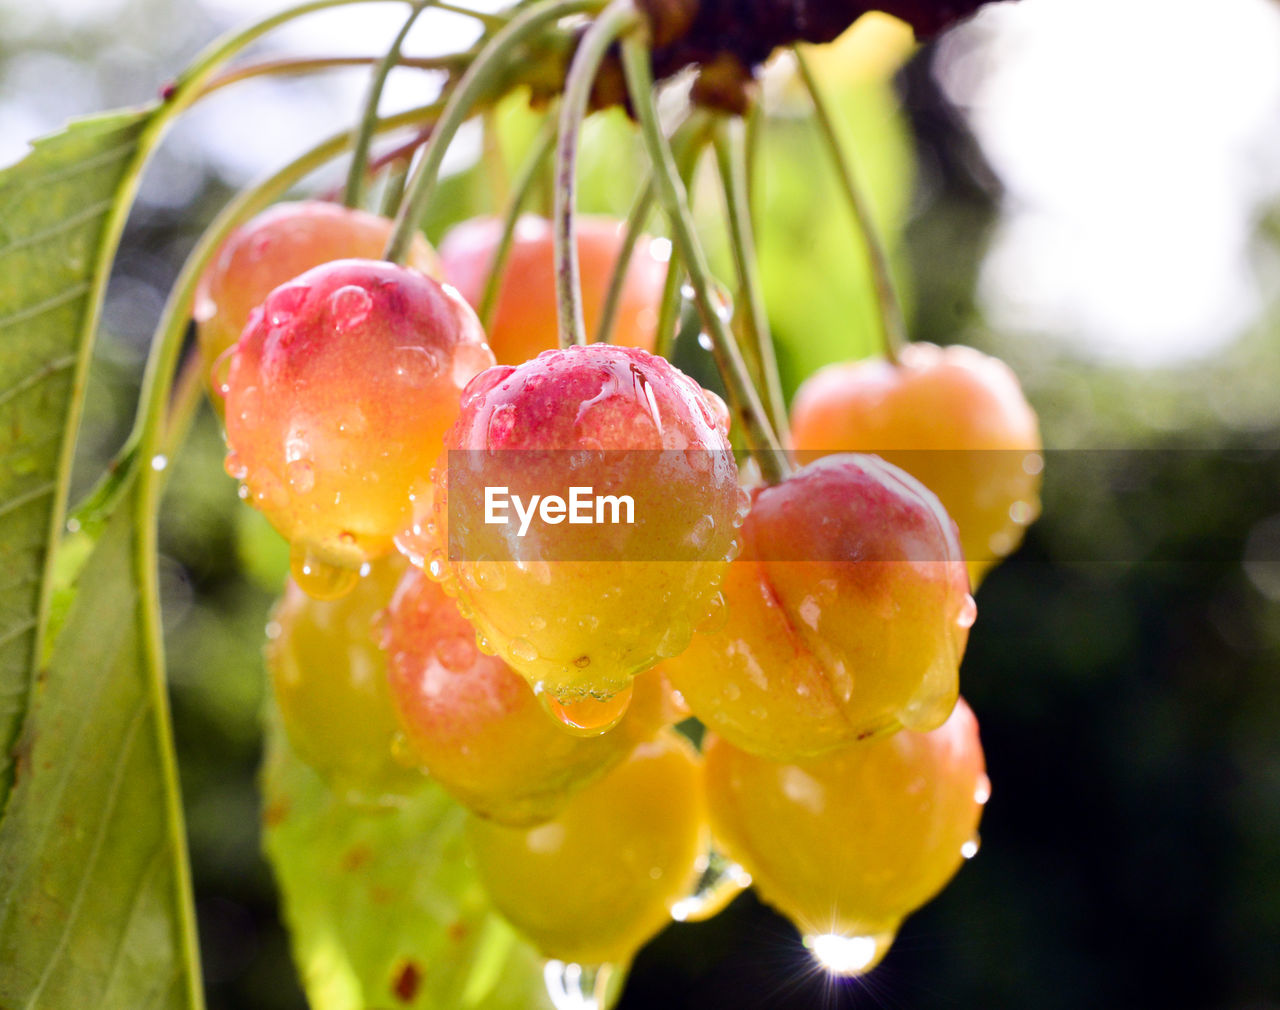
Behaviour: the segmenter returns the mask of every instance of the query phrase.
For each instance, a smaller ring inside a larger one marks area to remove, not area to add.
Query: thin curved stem
[[[603,302],[595,337],[597,343],[610,343],[627,275],[637,242],[650,215],[655,197],[653,180],[650,174],[645,179],[630,209],[624,226],[623,241],[612,269],[609,283]]]
[[[289,57],[265,60],[229,69],[213,78],[203,87],[200,97],[204,97],[233,84],[263,76],[287,76],[308,74],[317,71],[355,67],[370,67],[379,63],[386,56],[329,56],[325,57]],[[473,49],[435,57],[401,57],[397,66],[425,71],[463,71],[477,51]]]
[[[371,78],[354,144],[343,197],[344,206],[355,209],[361,205],[371,142],[378,116],[378,110],[386,82],[393,68],[399,64],[402,47],[410,31],[420,15],[432,4],[432,0],[423,0],[413,7],[387,52],[378,63]]]
[[[877,231],[869,204],[856,179],[851,161],[844,146],[840,140],[831,108],[803,52],[797,45],[793,50],[800,74],[810,95],[820,130],[838,173],[863,242],[876,296],[883,345],[886,357],[896,365],[899,351],[909,340],[901,306],[892,279],[887,256]]]
[[[728,219],[730,243],[738,279],[740,311],[745,308],[744,320],[751,339],[756,377],[763,389],[764,404],[773,428],[785,445],[788,441],[786,408],[758,270],[755,242],[747,196],[747,148],[744,121],[739,117],[732,117],[719,124],[716,130],[714,142]]]
[[[449,144],[476,104],[510,72],[509,58],[522,43],[547,26],[570,15],[593,9],[600,0],[545,0],[525,9],[498,32],[485,46],[454,89],[431,137],[422,152],[407,189],[383,258],[402,263],[437,185],[439,171]]]
[[[593,85],[604,57],[617,38],[641,24],[641,18],[633,0],[612,0],[582,37],[565,82],[556,155],[556,175],[554,221],[555,278],[559,342],[561,347],[587,343],[576,232],[577,155],[579,136]]]
[[[623,66],[632,105],[639,119],[642,133],[652,162],[659,197],[669,215],[676,243],[681,249],[704,324],[711,336],[713,354],[726,386],[732,408],[742,426],[749,447],[766,483],[777,483],[786,477],[789,467],[785,454],[771,426],[729,327],[717,311],[714,286],[705,254],[697,238],[684,186],[675,167],[671,151],[658,122],[649,48],[645,42],[630,35],[622,41]]]
[[[657,337],[655,343],[655,354],[669,359],[672,355],[680,321],[685,272],[680,247],[672,242],[662,297],[659,308]],[[705,118],[700,121],[692,118],[686,126],[690,132],[684,143],[678,143],[683,139],[677,136],[673,151],[677,171],[682,184],[687,191],[696,172],[707,138],[707,122]]]
[[[513,243],[515,230],[524,205],[552,150],[556,136],[556,117],[550,114],[542,125],[514,183],[503,217],[501,234],[477,311],[483,328],[489,329],[496,306],[502,278]]]

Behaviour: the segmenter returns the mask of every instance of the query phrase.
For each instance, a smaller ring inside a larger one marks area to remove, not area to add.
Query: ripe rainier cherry
[[[227,239],[200,280],[194,307],[198,341],[216,409],[223,411],[222,389],[226,374],[214,375],[214,366],[239,338],[251,314],[273,289],[309,269],[337,259],[354,258],[379,259],[391,233],[392,221],[366,212],[323,201],[277,203],[250,220]],[[442,274],[437,255],[420,235],[411,244],[407,265],[438,280]],[[225,358],[218,369],[225,374]]]
[[[549,220],[526,214],[517,223],[488,331],[489,341],[499,363],[516,365],[558,345],[555,297],[553,231]],[[643,235],[638,241],[626,273],[611,343],[651,350],[655,344],[658,310],[665,282],[667,267],[663,241]],[[480,304],[502,230],[502,222],[496,218],[478,218],[458,224],[441,242],[440,253],[445,275],[474,307]],[[624,237],[624,223],[610,218],[584,216],[577,217],[578,248],[584,312],[588,336],[594,337],[611,277]]]
[[[743,554],[731,565],[722,587],[728,611],[720,625],[699,631],[688,649],[666,661],[662,667],[695,714],[714,731],[745,750],[782,760],[811,755],[904,727],[931,730],[945,721],[957,697],[959,665],[976,612],[954,526],[934,495],[906,473],[875,457],[846,454],[826,457],[799,470],[778,485],[759,489],[742,530]]]
[[[747,753],[712,735],[704,743],[708,798],[712,828],[719,842],[751,875],[761,897],[793,921],[816,956],[832,971],[854,975],[869,970],[884,956],[903,918],[936,895],[977,848],[977,827],[990,791],[976,717],[961,699],[949,719],[939,728],[924,734],[905,730],[879,740],[857,743],[818,758],[777,763]]]
[[[737,548],[735,537],[747,504],[727,437],[727,412],[722,402],[663,360],[641,350],[602,344],[546,352],[518,367],[500,366],[478,376],[465,391],[460,417],[445,439],[449,462],[436,468],[434,508],[399,545],[443,583],[477,630],[481,647],[498,655],[576,719],[582,707],[603,706],[606,720],[633,676],[685,648],[695,628],[722,608],[716,588]],[[595,522],[573,525],[549,515],[522,532],[515,521],[490,525],[485,493],[496,485],[527,501],[536,493],[563,495],[574,485],[634,498],[634,508],[594,514]]]
[[[969,347],[911,343],[902,348],[897,366],[879,358],[833,365],[814,373],[800,388],[793,403],[791,423],[794,448],[806,459],[825,452],[872,452],[908,471],[936,494],[957,524],[973,587],[995,563],[1018,547],[1027,525],[1038,515],[1042,464],[1042,445],[1036,415],[1024,397],[1016,376],[1005,363]]]
[[[233,351],[226,387],[227,472],[242,482],[242,495],[262,511],[293,547],[293,576],[304,590],[321,598],[350,590],[362,565],[391,551],[395,534],[411,520],[414,500],[430,494],[429,474],[444,432],[457,416],[460,390],[493,360],[476,317],[457,293],[412,269],[371,260],[338,260],[310,270],[273,290],[253,315]]]

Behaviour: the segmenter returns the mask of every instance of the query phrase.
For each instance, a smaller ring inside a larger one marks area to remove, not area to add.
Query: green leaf
[[[79,416],[84,368],[96,327],[101,297],[123,217],[122,205],[135,180],[132,168],[142,134],[151,120],[150,109],[111,113],[75,123],[63,132],[36,142],[28,157],[0,173],[0,809],[7,795],[13,771],[11,749],[21,729],[38,655],[48,557],[54,549],[64,507],[71,446]]]
[[[265,844],[281,890],[296,961],[313,1010],[551,1010],[542,982],[542,959],[496,912],[468,863],[462,829],[466,812],[436,785],[427,782],[419,794],[397,807],[352,806],[338,797],[291,752],[275,719],[268,728],[268,752],[264,770]]]
[[[197,965],[182,926],[186,913],[185,846],[177,817],[166,711],[158,704],[143,615],[155,602],[145,598],[137,566],[142,562],[135,534],[136,492],[125,494],[84,566],[62,628],[37,686],[19,745],[16,777],[0,832],[0,1006],[8,1010],[184,1010],[194,1005]]]

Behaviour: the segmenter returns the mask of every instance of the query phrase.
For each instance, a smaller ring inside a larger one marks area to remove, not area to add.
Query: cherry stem
[[[201,97],[205,97],[227,86],[257,77],[299,75],[325,70],[375,66],[386,56],[328,56],[324,57],[289,57],[266,60],[230,69],[211,79],[201,91]],[[402,67],[425,71],[463,71],[474,56],[475,49],[434,57],[402,57],[397,64]]]
[[[679,247],[672,243],[665,283],[658,315],[658,325],[655,351],[659,356],[670,358],[673,352],[681,315],[685,272]],[[678,133],[673,139],[673,153],[678,174],[687,192],[695,174],[709,134],[709,118],[697,112],[684,127],[689,131],[687,138],[682,138]]]
[[[611,342],[614,327],[619,309],[627,275],[637,242],[651,212],[655,195],[652,177],[646,176],[633,202],[623,227],[623,241],[611,271],[610,279],[603,302],[595,337],[596,342],[606,344]]]
[[[568,16],[590,10],[598,5],[598,0],[545,0],[527,8],[505,25],[482,49],[452,92],[438,123],[422,152],[408,186],[383,258],[394,262],[403,263],[434,192],[445,153],[458,130],[476,105],[493,91],[511,86],[513,56],[518,47],[542,29]]]
[[[839,176],[864,245],[867,261],[873,282],[885,355],[890,362],[897,364],[900,350],[908,341],[904,316],[892,279],[887,256],[876,227],[868,200],[857,182],[852,163],[846,148],[841,142],[831,107],[805,56],[799,47],[795,46],[793,51],[800,74],[810,96],[819,128]]]
[[[556,136],[556,118],[549,115],[543,123],[517,176],[503,216],[501,237],[495,252],[477,311],[483,328],[489,329],[496,306],[502,279],[514,240],[514,234],[523,208],[552,150]]]
[[[618,38],[640,25],[643,19],[632,0],[612,0],[583,35],[566,78],[556,150],[554,221],[555,279],[559,343],[562,348],[586,343],[586,330],[581,289],[576,222],[577,158],[579,137],[593,86],[605,55]]]
[[[658,122],[650,53],[647,42],[630,35],[622,41],[622,60],[629,95],[652,163],[658,195],[669,215],[676,245],[680,248],[701,315],[712,340],[712,351],[729,395],[730,403],[743,428],[747,443],[766,483],[775,484],[786,478],[790,465],[765,412],[732,333],[717,310],[714,283],[689,210],[685,188],[674,163],[672,153]]]
[[[719,123],[714,135],[714,142],[729,226],[729,236],[739,287],[738,311],[749,335],[754,378],[763,387],[764,403],[772,426],[784,443],[789,442],[786,408],[780,380],[776,352],[770,330],[757,263],[755,240],[747,195],[747,150],[745,124],[741,117],[731,117]]]
[[[361,206],[371,143],[378,116],[378,110],[386,83],[391,71],[400,61],[402,47],[416,20],[431,4],[431,0],[424,0],[413,7],[387,52],[379,61],[374,70],[365,99],[361,121],[355,135],[355,139],[343,197],[344,204],[352,210]]]

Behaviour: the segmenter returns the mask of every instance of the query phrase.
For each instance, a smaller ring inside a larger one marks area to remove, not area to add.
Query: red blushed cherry
[[[197,325],[197,338],[216,410],[223,412],[222,386],[226,375],[216,375],[214,367],[239,339],[254,308],[260,306],[273,289],[305,271],[334,260],[348,258],[380,259],[391,233],[393,222],[380,216],[323,201],[304,201],[275,204],[239,228],[225,241],[199,282],[193,314]],[[416,236],[407,257],[407,265],[438,280],[442,277],[439,259],[423,237]]]
[[[712,730],[745,750],[779,760],[810,756],[902,728],[931,729],[941,724],[951,711],[958,693],[958,669],[976,612],[954,525],[933,494],[906,473],[876,457],[841,454],[812,463],[776,485],[759,489],[742,529],[743,553],[730,567],[721,589],[727,605],[724,621],[695,635],[688,649],[664,663],[663,669],[694,713]]]
[[[375,260],[339,260],[316,268],[275,289],[253,314],[232,355],[226,390],[227,472],[242,482],[242,496],[260,509],[294,548],[293,574],[300,587],[318,597],[339,595],[351,587],[361,566],[393,549],[393,537],[410,519],[416,498],[430,494],[429,472],[440,451],[442,434],[457,417],[461,388],[493,360],[475,315],[457,293],[414,270]]]
[[[791,412],[792,443],[803,459],[831,452],[872,452],[908,471],[936,494],[956,522],[974,588],[993,565],[1016,548],[1040,509],[1039,494],[1043,461],[1038,421],[1009,366],[970,347],[913,343],[902,348],[897,365],[877,358],[828,366],[810,377],[798,390]]]

